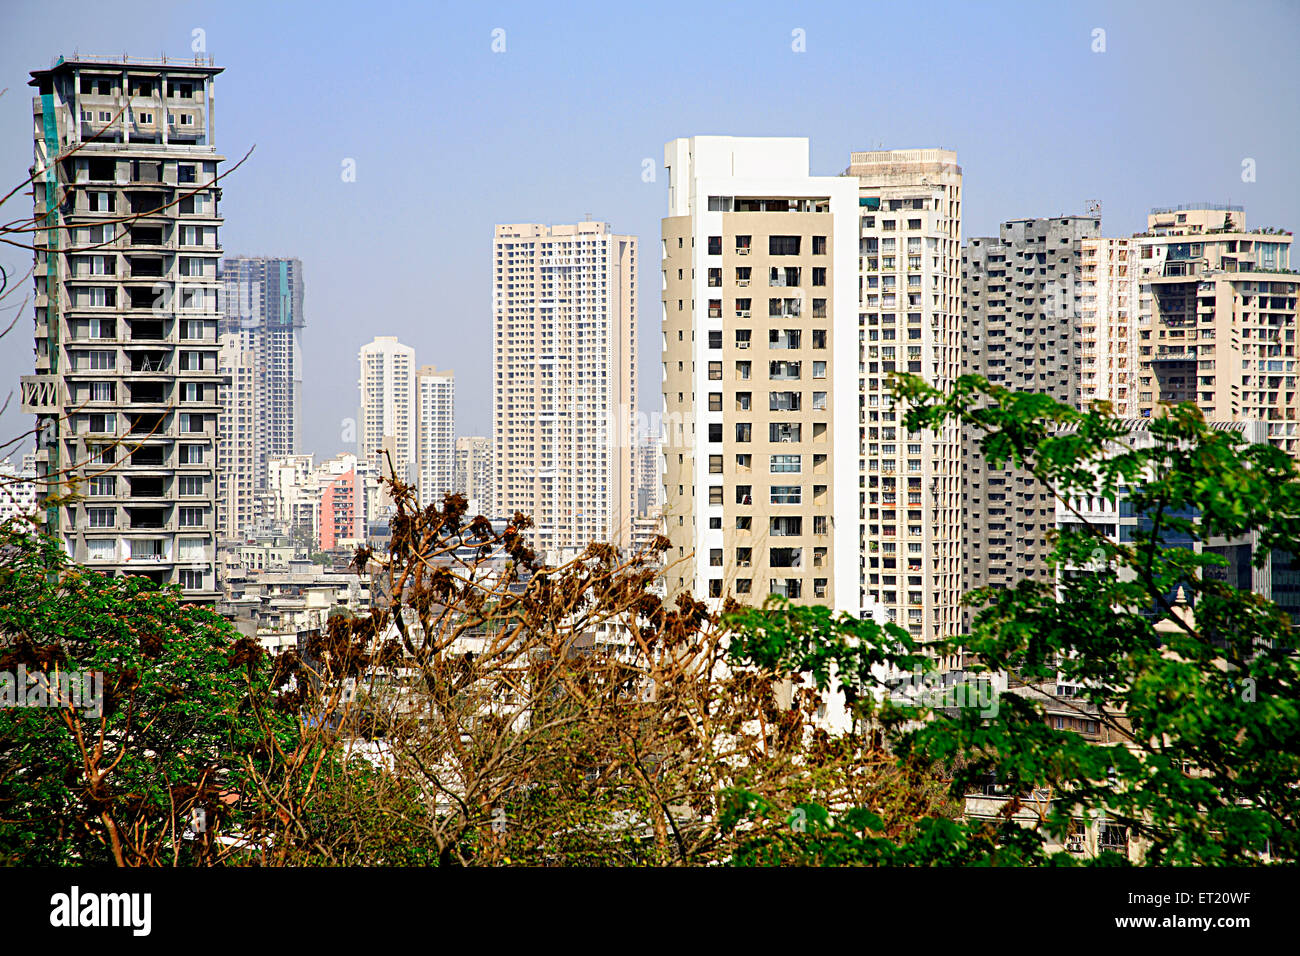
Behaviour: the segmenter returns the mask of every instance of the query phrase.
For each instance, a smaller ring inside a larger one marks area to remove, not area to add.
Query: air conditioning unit
[[[1066,846],[1066,851],[1074,853],[1084,853],[1084,844],[1078,840],[1073,841],[1067,841]]]

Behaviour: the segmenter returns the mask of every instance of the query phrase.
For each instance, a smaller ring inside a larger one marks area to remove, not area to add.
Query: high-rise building
[[[1110,403],[1112,412],[1121,417],[1133,417],[1136,405],[1137,389],[1136,361],[1139,294],[1138,242],[1131,238],[1089,237],[1081,241],[1082,270],[1080,308],[1082,340],[1082,367],[1078,408],[1087,409],[1102,401]]]
[[[669,176],[669,214],[662,222],[663,383],[665,524],[668,598],[684,592],[717,605],[726,595],[756,605],[774,593],[794,601],[861,613],[859,528],[857,339],[858,335],[858,190],[855,181],[841,176],[810,176],[807,139],[705,136],[671,141],[664,147]]]
[[[1047,394],[1057,401],[1077,407],[1081,401],[1085,369],[1095,377],[1089,381],[1095,387],[1098,328],[1111,329],[1106,314],[1097,308],[1095,286],[1084,287],[1084,243],[1093,242],[1093,253],[1110,249],[1096,245],[1101,218],[1090,215],[1013,220],[1002,223],[998,237],[971,238],[962,253],[962,296],[965,321],[962,338],[962,371],[1011,390]],[[1010,586],[1022,579],[1051,580],[1049,537],[1055,525],[1055,498],[1026,469],[990,468],[982,452],[980,430],[969,426],[963,433],[963,591],[988,586]],[[1089,324],[1095,331],[1084,337],[1084,300],[1094,313]],[[971,609],[964,609],[968,625]]]
[[[451,492],[454,486],[453,476],[455,463],[455,380],[453,371],[438,371],[434,366],[423,366],[416,372],[416,442],[419,494],[422,505],[439,504],[445,494]]]
[[[494,396],[493,429],[495,515],[508,516],[520,511],[533,519],[533,545],[542,551],[576,550],[598,540],[626,546],[636,505],[632,427],[636,409],[636,237],[614,234],[607,223],[584,222],[572,225],[497,225],[493,253]]]
[[[253,354],[255,366],[254,469],[256,490],[267,488],[267,462],[270,457],[297,454],[300,433],[302,384],[301,331],[304,326],[302,264],[297,258],[233,256],[222,261],[223,303],[222,333],[238,335],[244,348]]]
[[[256,440],[256,383],[257,365],[255,353],[247,348],[243,336],[227,333],[220,336],[218,371],[226,382],[220,391],[221,410],[218,418],[216,524],[219,539],[243,537],[251,532],[255,524]]]
[[[858,301],[859,479],[863,517],[861,538],[863,603],[883,602],[886,617],[926,642],[960,633],[963,553],[961,527],[961,429],[949,422],[936,431],[910,432],[903,423],[904,409],[895,405],[890,394],[890,373],[910,371],[941,390],[950,387],[961,372],[961,270],[962,173],[954,152],[938,149],[852,152],[846,175],[857,179],[860,292]]]
[[[465,497],[471,514],[481,513],[493,506],[493,489],[492,444],[491,439],[485,436],[461,436],[456,439],[455,463],[452,489]]]
[[[1267,423],[1268,442],[1300,458],[1300,435],[1297,431],[1300,397],[1296,382],[1296,331],[1300,324],[1300,280],[1289,271],[1292,236],[1276,228],[1248,230],[1241,207],[1202,205],[1152,210],[1146,234],[1134,237],[1139,249],[1140,284],[1137,333],[1138,417],[1152,417],[1159,403],[1194,402],[1208,420],[1227,422],[1258,420]]]
[[[398,342],[397,337],[381,336],[361,347],[359,355],[361,374],[359,385],[361,396],[360,419],[360,458],[376,463],[385,478],[393,474],[401,481],[413,481],[417,447],[415,393],[416,382],[415,349]]]
[[[343,540],[362,540],[365,536],[364,499],[361,480],[355,470],[351,470],[327,480],[320,489],[320,545],[323,550],[333,549]]]
[[[217,416],[220,412],[218,358],[220,229],[218,165],[225,159],[214,150],[214,77],[222,71],[205,58],[187,61],[75,57],[31,73],[35,95],[34,221],[43,228],[35,234],[35,374],[22,379],[23,410],[38,416],[38,473],[50,483],[74,480],[84,495],[47,511],[46,526],[74,560],[111,573],[141,574],[161,584],[177,584],[191,601],[215,599],[215,521]]]
[[[660,476],[663,452],[663,442],[659,436],[643,436],[639,441],[637,447],[637,507],[636,512],[638,517],[658,516],[663,502],[663,486]]]

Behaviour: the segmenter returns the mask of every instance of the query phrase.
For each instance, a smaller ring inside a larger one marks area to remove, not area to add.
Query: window
[[[735,441],[739,443],[747,443],[751,441],[752,427],[752,423],[737,423],[735,426]]]
[[[802,516],[780,516],[770,518],[770,535],[775,536],[800,536],[802,532]]]
[[[722,349],[722,330],[708,330],[708,349]],[[719,369],[719,378],[720,376],[720,367]]]
[[[801,470],[801,456],[796,454],[780,454],[771,456],[770,465],[770,473],[799,473]]]
[[[88,527],[93,528],[111,528],[115,526],[115,508],[88,508],[86,513],[87,517]]]
[[[708,376],[709,380],[722,380],[722,363],[719,361],[712,361],[708,363]]]
[[[722,423],[710,423],[708,426],[708,442],[722,442]]]
[[[824,515],[819,515],[813,517],[813,534],[827,534],[828,518]]]
[[[204,508],[194,507],[180,507],[178,510],[178,524],[183,527],[199,527],[203,526],[205,513]]]
[[[752,579],[748,578],[742,578],[735,581],[735,593],[740,594],[747,594],[751,593]]]
[[[821,410],[826,410],[827,406],[827,392],[823,391],[813,391],[812,407],[814,411]]]
[[[751,530],[752,522],[752,517],[747,515],[743,516],[738,516],[736,519],[736,529],[740,531],[747,531]]]
[[[709,558],[709,563],[711,567],[721,567],[723,563],[723,556],[722,549],[710,549]]]
[[[827,251],[827,236],[812,236],[812,255],[825,255]]]
[[[752,392],[736,392],[736,409],[740,411],[747,411],[751,409]]]
[[[801,409],[802,392],[794,391],[769,392],[769,411],[797,411]]]
[[[179,446],[179,464],[184,465],[201,465],[204,461],[204,446],[192,444],[183,444]]]
[[[723,455],[709,455],[709,474],[721,474],[723,471]]]
[[[115,494],[115,476],[95,476],[90,479],[89,484],[89,496],[94,497],[109,497]]]
[[[737,378],[741,380],[747,380],[751,378],[752,363],[749,361],[740,361],[736,363],[736,370]]]
[[[204,586],[204,571],[195,569],[181,569],[178,575],[179,583],[182,589],[193,590],[201,590]]]
[[[713,598],[718,598],[722,596],[722,581],[719,579],[710,579],[709,584],[709,596]]]
[[[115,431],[115,413],[97,413],[88,415],[87,430],[90,433],[110,433]]]
[[[716,485],[709,488],[709,505],[714,506],[719,506],[723,505],[723,490],[722,486]]]
[[[735,333],[735,344],[737,349],[746,349],[750,348],[751,342],[751,330],[745,329],[738,329]]]
[[[182,384],[182,392],[181,401],[189,403],[197,403],[203,401],[203,387],[200,383],[190,382],[186,382]]]
[[[709,236],[707,240],[708,255],[721,255],[721,249],[722,241],[721,236]]]
[[[736,485],[736,504],[741,505],[752,505],[752,486],[748,485]]]
[[[798,443],[801,439],[801,425],[797,423],[782,423],[769,423],[769,441],[773,443]]]
[[[113,561],[116,556],[116,542],[111,539],[99,539],[95,540],[87,540],[86,544],[88,561]]]
[[[710,392],[708,398],[708,407],[709,411],[718,412],[722,411],[722,393],[718,392]]]
[[[812,286],[826,286],[826,267],[812,267]]]
[[[774,235],[769,237],[769,255],[798,255],[800,251],[801,236],[784,236]]]
[[[90,385],[90,400],[96,402],[110,402],[114,400],[115,392],[115,383],[111,382],[92,382]]]
[[[801,504],[801,485],[772,485],[770,489],[770,503],[776,505],[796,505]]]
[[[801,567],[802,548],[771,548],[769,554],[769,566],[787,568]]]
[[[769,362],[769,379],[774,380],[798,380],[801,376],[801,361],[778,361]]]
[[[824,361],[812,361],[812,377],[815,379],[826,379],[826,369],[827,363]]]
[[[188,164],[178,164],[177,169],[177,180],[179,184],[191,184],[196,182],[196,169],[194,165]]]
[[[179,494],[183,496],[196,496],[204,494],[204,480],[202,476],[179,476],[178,483]]]

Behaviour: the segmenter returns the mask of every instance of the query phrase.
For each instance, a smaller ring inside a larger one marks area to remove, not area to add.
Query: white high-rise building
[[[636,411],[636,237],[614,234],[607,223],[584,222],[573,225],[497,225],[493,249],[494,396],[493,421],[496,515],[509,516],[518,511],[533,518],[533,545],[543,552],[581,548],[596,540],[626,546],[635,512],[634,437],[631,433]]]
[[[444,494],[453,491],[456,443],[455,432],[455,378],[452,370],[438,371],[434,366],[423,366],[417,371],[416,382],[417,410],[416,414],[418,481],[418,488],[421,505],[439,504]]]
[[[389,458],[392,463],[391,473],[404,482],[413,480],[417,449],[415,392],[416,384],[415,349],[399,342],[396,337],[382,336],[361,347],[359,357],[361,367],[359,429],[360,458],[376,462],[385,478],[390,476]]]
[[[453,479],[453,489],[465,497],[470,514],[476,515],[492,508],[493,504],[493,493],[492,444],[490,438],[483,436],[461,436],[456,439],[455,467]]]

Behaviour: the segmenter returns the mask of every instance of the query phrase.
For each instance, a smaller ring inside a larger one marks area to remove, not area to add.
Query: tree
[[[966,375],[946,394],[911,376],[900,376],[895,387],[910,429],[935,428],[953,418],[977,430],[990,466],[1026,468],[1072,512],[1074,520],[1056,536],[1053,561],[1060,574],[1057,585],[1027,580],[966,595],[979,609],[968,637],[928,648],[936,655],[972,651],[987,671],[1009,674],[1027,688],[1070,681],[1083,688],[1074,705],[1103,724],[1113,742],[1099,746],[1075,731],[1048,726],[1044,695],[1004,694],[994,715],[967,708],[900,708],[865,695],[858,704],[861,717],[879,724],[901,766],[937,761],[950,775],[954,799],[992,781],[1007,795],[1003,815],[995,821],[917,819],[909,836],[891,837],[873,805],[808,808],[811,824],[802,834],[783,827],[741,847],[740,862],[972,863],[1061,864],[1078,858],[1051,846],[1088,821],[1104,821],[1130,840],[1132,852],[1102,852],[1097,863],[1208,864],[1292,863],[1300,854],[1300,703],[1295,634],[1290,616],[1269,600],[1222,580],[1223,558],[1192,543],[1249,542],[1256,569],[1300,553],[1300,486],[1292,459],[1269,444],[1248,445],[1235,431],[1209,427],[1193,405],[1171,407],[1149,423],[1150,442],[1131,442],[1130,427],[1102,404],[1084,413],[1037,394],[1012,392]],[[817,684],[853,689],[848,675],[868,673],[881,660],[907,671],[909,664],[883,631],[839,621],[821,647],[836,646],[839,671],[821,670]],[[1132,541],[1116,541],[1073,505],[1080,495],[1127,501],[1142,519]],[[768,626],[763,652],[793,662],[810,611],[800,610]],[[744,799],[734,821],[768,821],[772,809],[760,799]],[[1038,807],[1038,825],[1026,827],[1014,817],[1031,804]],[[796,666],[815,666],[817,657],[805,654]]]

